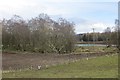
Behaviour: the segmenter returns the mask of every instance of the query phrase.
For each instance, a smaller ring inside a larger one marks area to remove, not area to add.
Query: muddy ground
[[[56,53],[50,54],[38,54],[40,53],[34,54],[25,54],[13,53],[3,52],[2,55],[2,69],[5,70],[12,70],[27,69],[37,69],[39,65],[40,66],[42,67],[40,68],[43,68],[53,65],[65,63],[69,63],[69,62],[78,60],[83,58],[87,58],[100,56],[114,54],[112,53],[89,53],[91,54],[87,53],[88,54],[84,53],[86,54],[80,53],[82,54],[78,53],[80,54],[54,54]]]

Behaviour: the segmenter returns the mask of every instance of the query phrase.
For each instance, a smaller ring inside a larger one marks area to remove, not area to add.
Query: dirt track
[[[12,70],[23,69],[28,68],[37,69],[37,66],[43,66],[40,68],[45,68],[46,65],[50,65],[59,64],[67,62],[69,62],[83,58],[92,57],[100,56],[108,54],[108,55],[113,53],[98,53],[82,54],[68,54],[70,55],[66,54],[60,54],[62,55],[58,54],[26,54],[6,53],[4,52],[2,55],[2,66],[3,70]]]

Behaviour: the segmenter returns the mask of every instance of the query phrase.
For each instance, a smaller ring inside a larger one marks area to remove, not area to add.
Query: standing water
[[[104,44],[76,44],[76,46],[107,46]]]

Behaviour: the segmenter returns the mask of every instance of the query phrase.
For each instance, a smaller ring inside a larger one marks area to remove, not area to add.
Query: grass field
[[[117,48],[115,47],[111,47],[107,48],[106,46],[91,46],[93,47],[89,46],[85,46],[83,47],[76,47],[76,48],[75,52],[78,53],[84,52],[85,53],[90,53],[103,52],[114,53],[118,52]]]
[[[118,57],[115,53],[115,55],[104,56],[93,58],[87,59],[89,60],[85,59],[82,59],[78,61],[69,63],[67,64],[63,64],[49,67],[46,69],[37,70],[33,70],[23,71],[25,70],[12,72],[7,73],[3,73],[3,78],[117,78],[118,76]]]

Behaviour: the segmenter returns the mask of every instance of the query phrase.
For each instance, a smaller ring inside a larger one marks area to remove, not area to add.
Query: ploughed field
[[[3,71],[6,70],[13,70],[28,69],[38,69],[38,66],[41,66],[41,70],[43,67],[43,69],[49,66],[60,64],[72,62],[76,61],[80,59],[85,58],[87,59],[88,58],[100,56],[115,54],[115,53],[102,52],[90,53],[84,53],[86,54],[82,53],[77,54],[73,53],[69,54],[65,54],[49,53],[44,54],[36,53],[30,53],[32,54],[28,53],[29,54],[14,53],[3,52],[2,55],[2,65]]]
[[[8,71],[4,71],[2,75],[3,78],[118,78],[119,74],[118,76],[118,56],[117,54],[113,54],[111,55],[95,57],[92,56],[92,58],[85,58],[85,57],[82,59],[78,60],[74,62],[70,62],[66,64],[61,64],[53,66],[50,66],[44,69],[36,70],[35,69],[31,70],[16,70]]]

